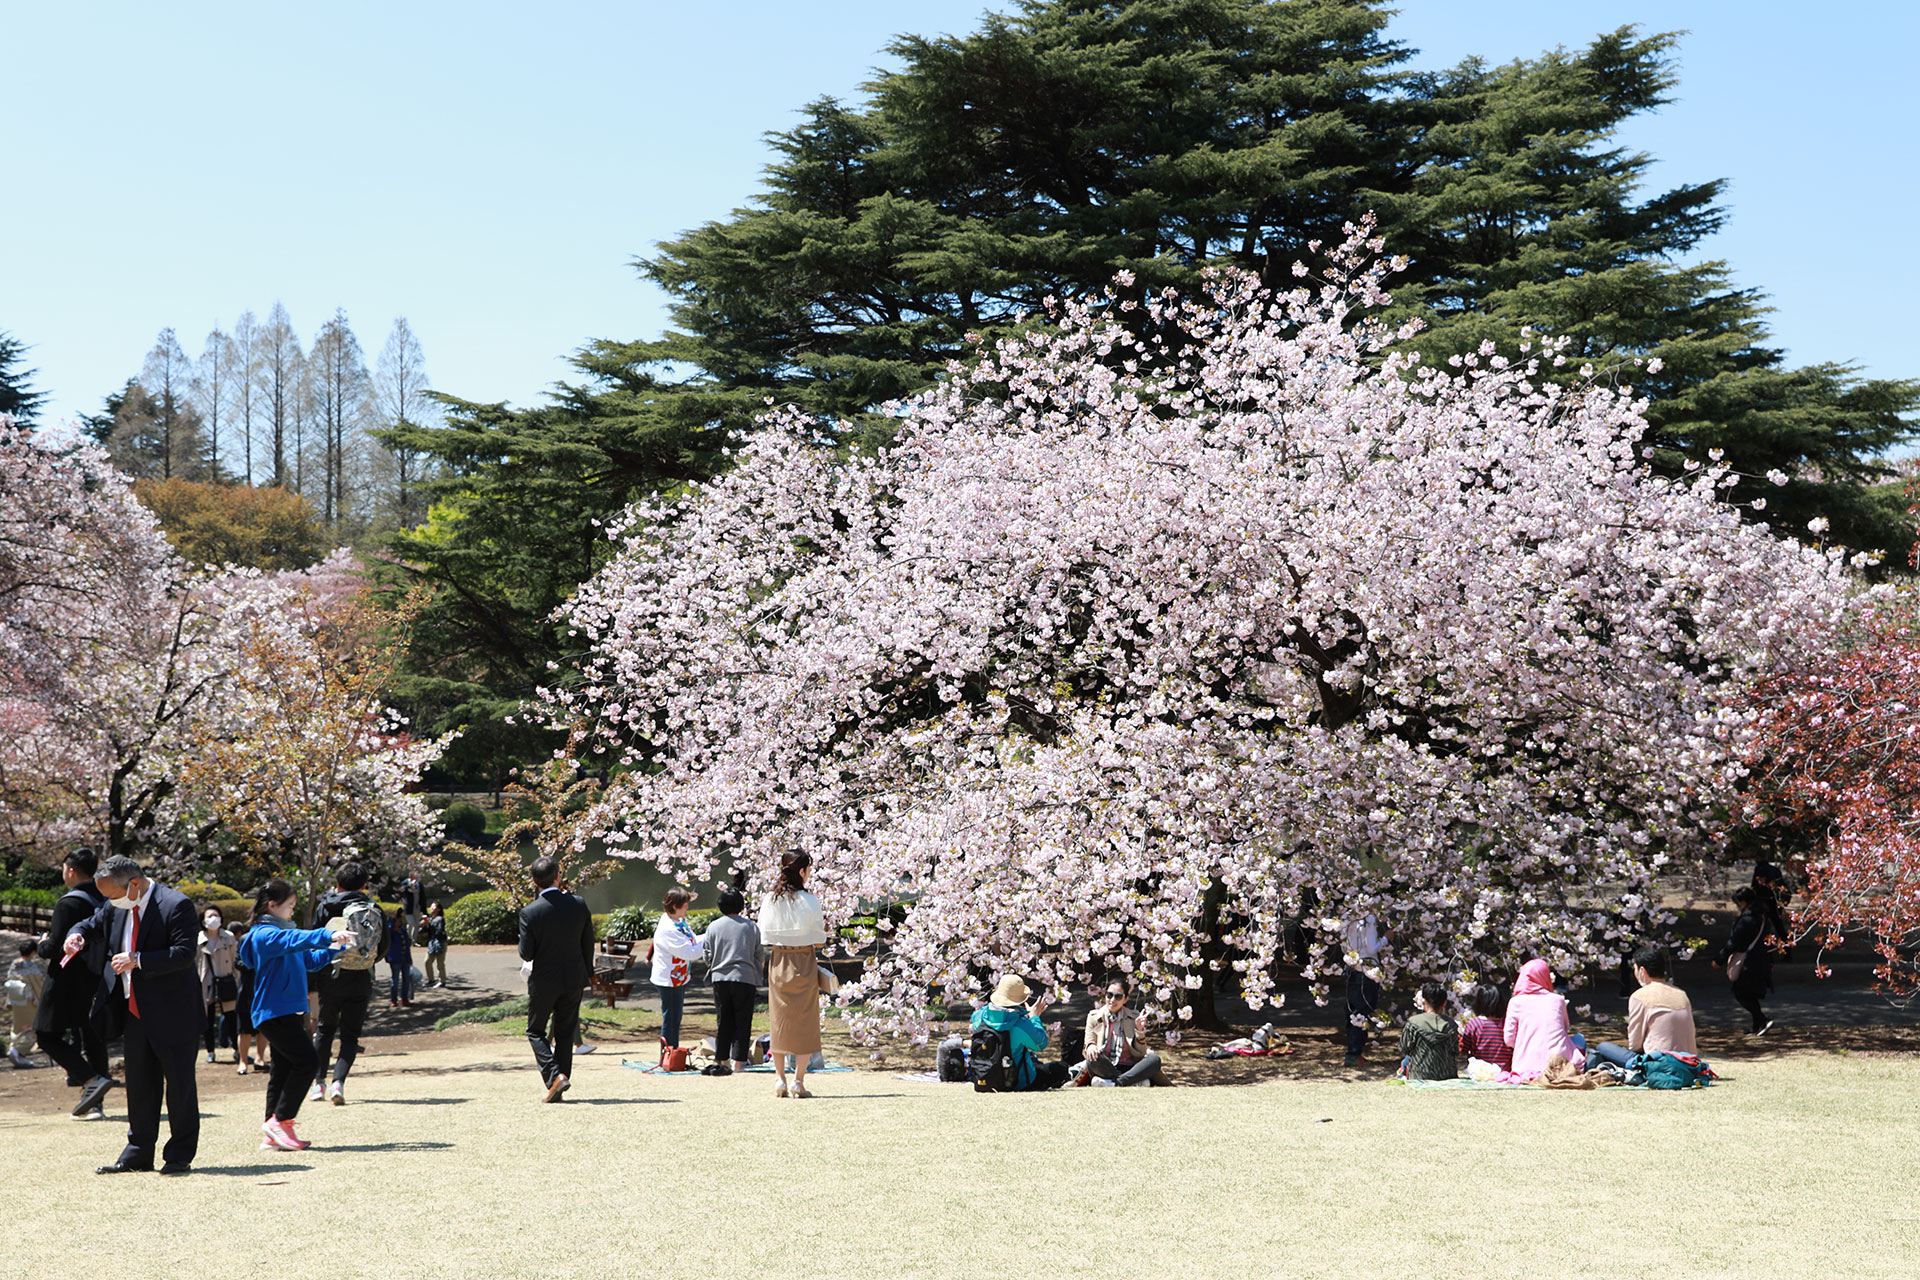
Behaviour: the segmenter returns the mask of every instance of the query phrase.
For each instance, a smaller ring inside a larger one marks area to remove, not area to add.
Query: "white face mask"
[[[134,904],[134,899],[128,896],[122,896],[107,899],[108,905],[119,910],[130,910]]]
[[[214,931],[220,928],[222,921],[221,917],[214,915],[209,915],[203,919],[204,927],[209,931]]]

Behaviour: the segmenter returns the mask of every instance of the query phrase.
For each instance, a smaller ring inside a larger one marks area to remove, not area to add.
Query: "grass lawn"
[[[1920,1073],[1906,1056],[1801,1053],[1738,1065],[1720,1088],[1680,1095],[1628,1091],[1421,1093],[1374,1081],[1291,1080],[1235,1088],[1065,1091],[1041,1096],[976,1096],[963,1087],[904,1082],[881,1070],[816,1076],[817,1099],[776,1101],[768,1076],[661,1078],[621,1067],[621,1045],[578,1061],[573,1102],[542,1106],[525,1045],[476,1027],[408,1052],[362,1058],[344,1109],[309,1105],[300,1126],[315,1148],[299,1155],[257,1151],[258,1092],[207,1096],[196,1176],[96,1178],[91,1169],[118,1153],[121,1125],[76,1125],[63,1115],[0,1110],[0,1144],[14,1170],[31,1170],[36,1228],[9,1233],[10,1275],[106,1275],[98,1241],[82,1256],[52,1214],[106,1215],[114,1241],[137,1242],[142,1272],[158,1276],[470,1277],[1051,1275],[1365,1277],[1611,1275],[1912,1277],[1920,1267]]]

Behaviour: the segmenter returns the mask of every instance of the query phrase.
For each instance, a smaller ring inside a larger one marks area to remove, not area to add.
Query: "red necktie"
[[[139,924],[139,910],[136,905],[132,910],[132,923],[128,938],[127,950],[130,955],[136,953]],[[129,1011],[136,1018],[140,1016],[137,1001],[132,984],[132,969],[122,976],[126,986]]]

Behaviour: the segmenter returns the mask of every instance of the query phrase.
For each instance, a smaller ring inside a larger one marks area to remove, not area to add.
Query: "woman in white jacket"
[[[811,1056],[821,1049],[819,994],[821,987],[815,949],[828,940],[820,903],[805,887],[812,861],[806,852],[782,855],[780,875],[771,893],[760,904],[759,922],[762,939],[769,949],[767,972],[770,1013],[770,1053],[779,1077],[776,1097],[810,1098],[803,1082]],[[794,1055],[794,1081],[787,1084],[786,1054]]]
[[[686,920],[695,895],[684,888],[676,887],[666,892],[663,901],[664,911],[658,921],[653,941],[651,981],[658,991],[661,1008],[660,1056],[663,1062],[668,1049],[678,1047],[686,993],[691,977],[691,962],[703,956],[703,947]]]

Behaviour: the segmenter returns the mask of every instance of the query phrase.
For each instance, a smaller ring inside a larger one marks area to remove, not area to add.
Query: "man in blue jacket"
[[[1047,1047],[1048,1034],[1038,1015],[1047,1007],[1048,1000],[1044,993],[1028,1006],[1029,989],[1019,977],[1008,975],[999,982],[987,1007],[977,1010],[970,1023],[970,1030],[977,1031],[984,1026],[997,1030],[1007,1039],[1012,1049],[1014,1072],[1013,1091],[1036,1091],[1060,1088],[1067,1079],[1067,1066],[1061,1062],[1045,1063],[1039,1061],[1038,1054]]]
[[[115,1162],[98,1168],[102,1174],[153,1170],[163,1093],[171,1132],[163,1153],[162,1174],[187,1174],[196,1155],[199,1127],[194,1051],[206,1016],[196,960],[199,931],[198,915],[190,898],[149,880],[135,859],[115,855],[101,862],[94,882],[106,903],[67,932],[63,948],[68,959],[79,955],[93,937],[104,939],[109,956],[93,1000],[94,1017],[103,1018],[106,1038],[123,1037],[129,1130],[125,1148]]]

